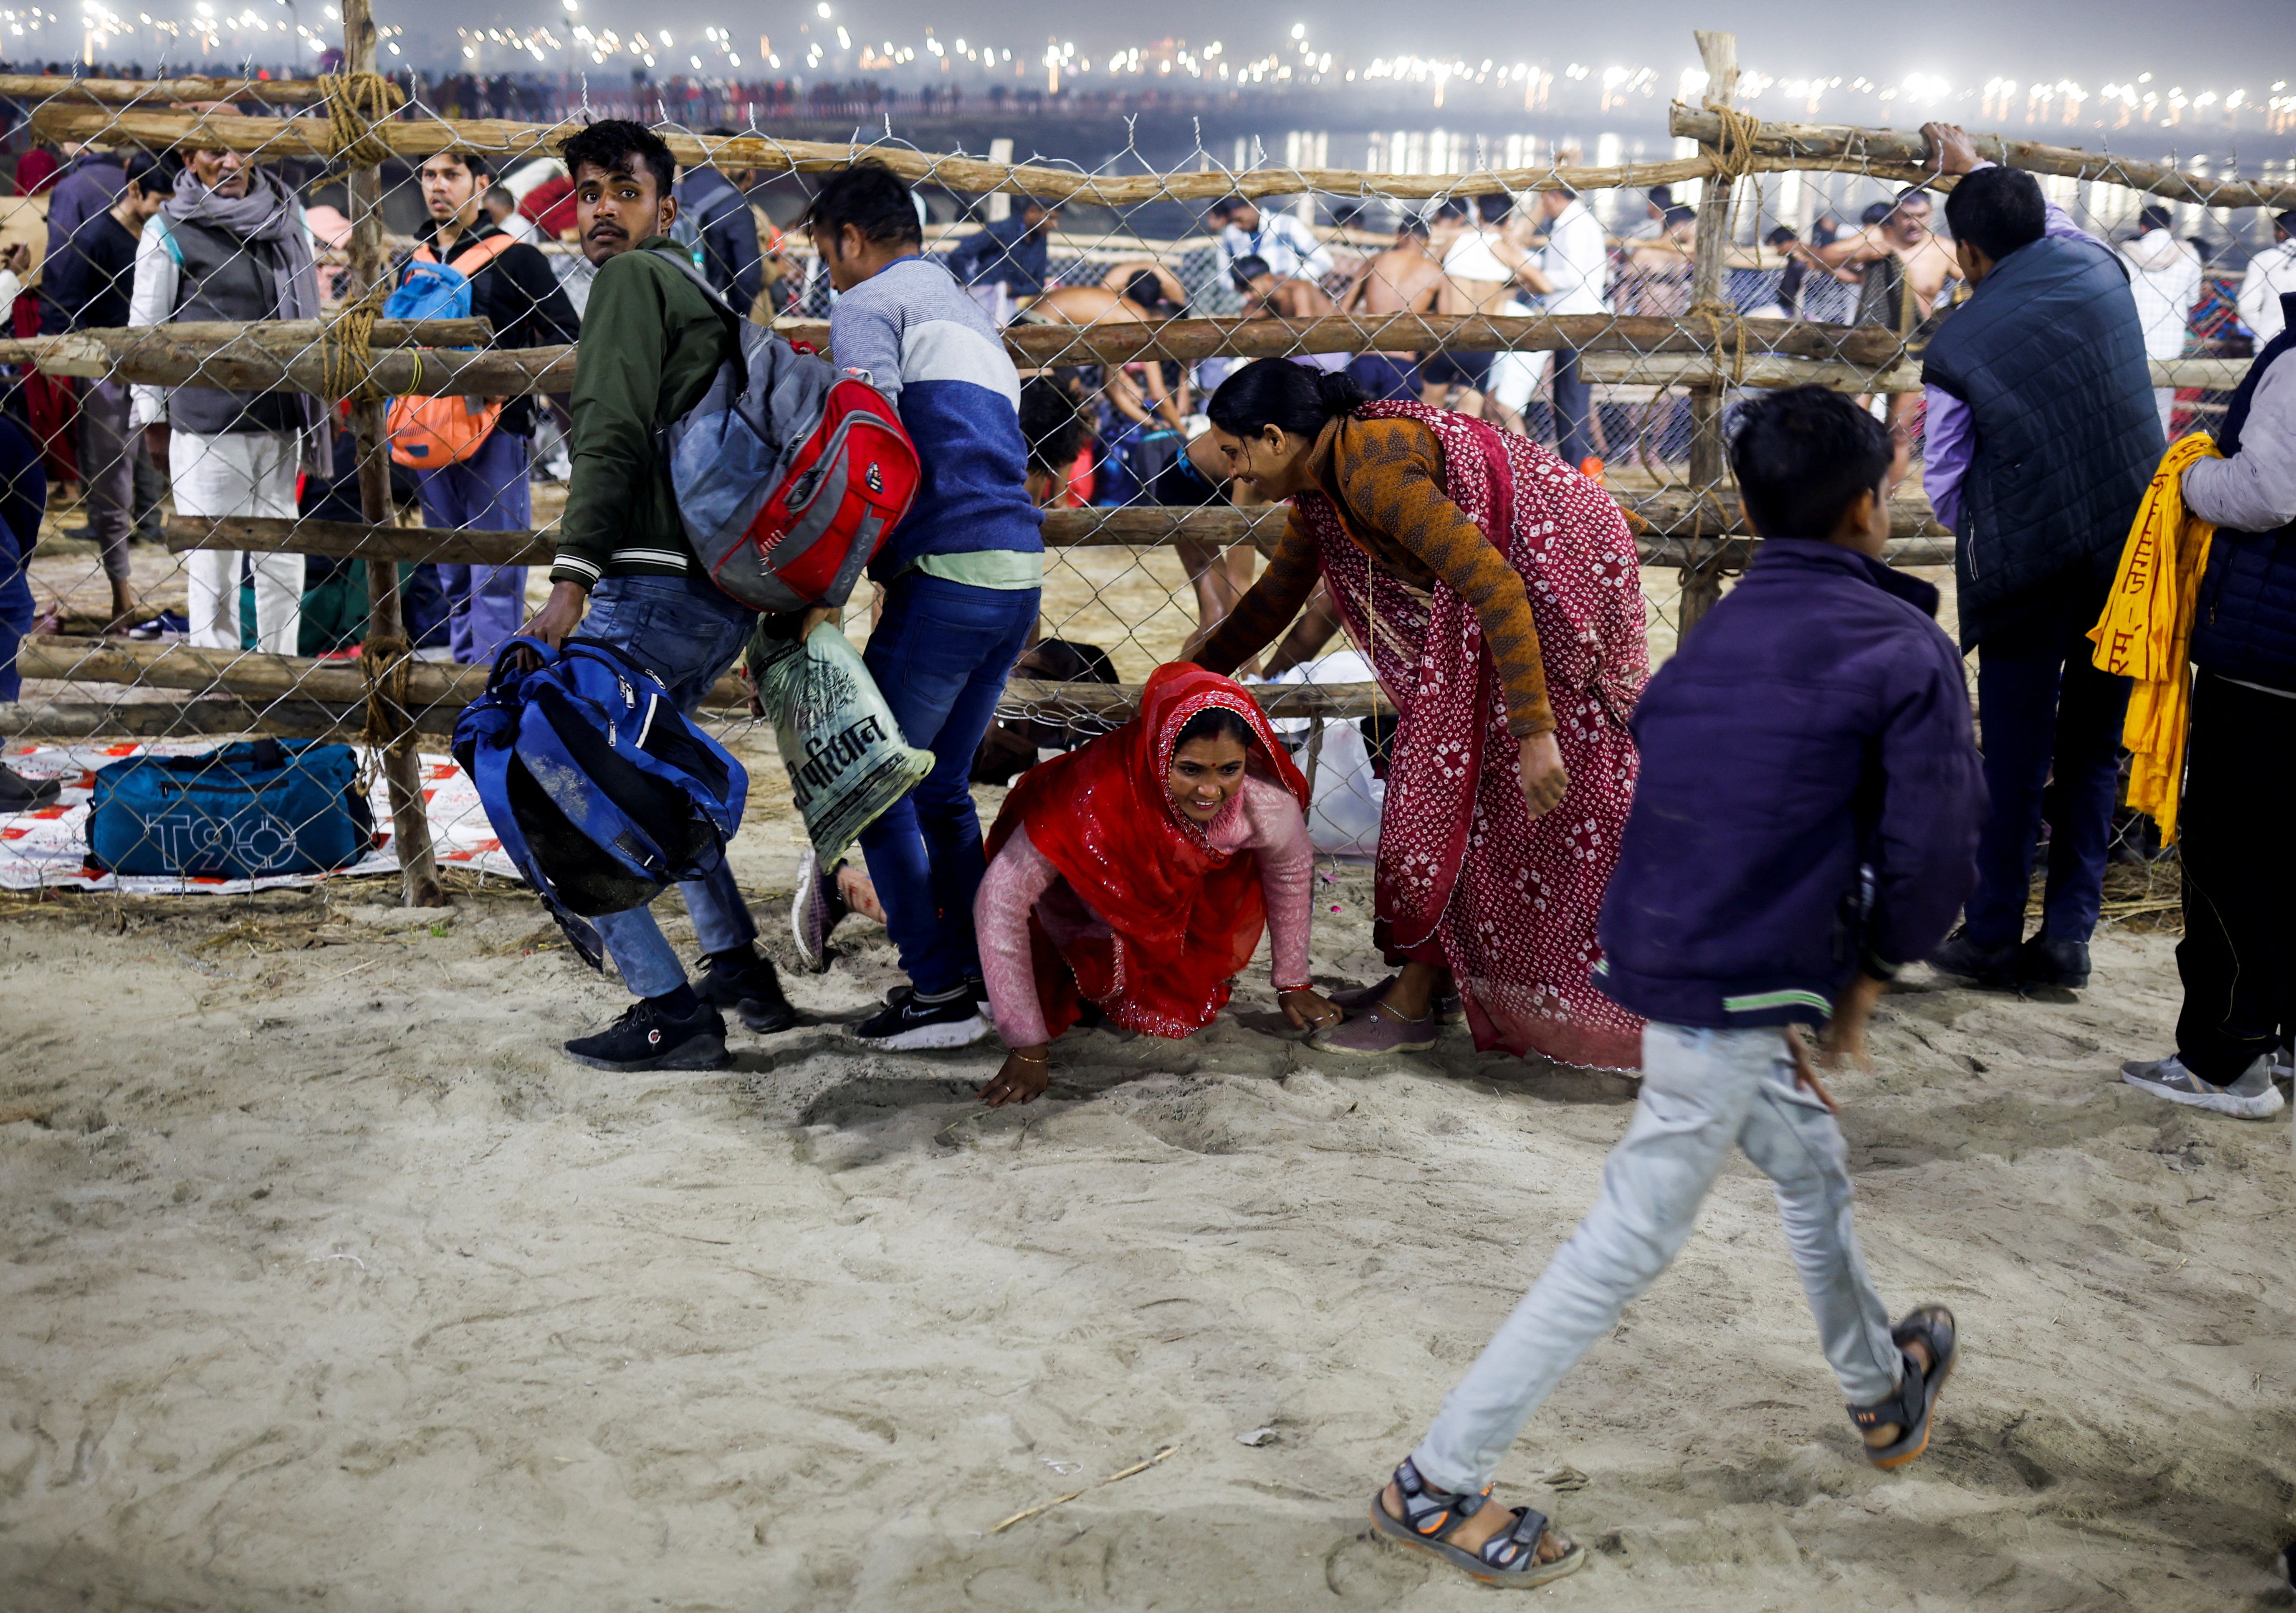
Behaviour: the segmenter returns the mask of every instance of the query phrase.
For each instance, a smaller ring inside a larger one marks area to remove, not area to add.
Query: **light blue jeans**
[[[1833,1116],[1815,1096],[1799,1087],[1783,1032],[1775,1027],[1719,1031],[1651,1023],[1644,1031],[1643,1089],[1628,1132],[1606,1159],[1600,1197],[1444,1403],[1412,1460],[1430,1484],[1451,1491],[1484,1489],[1527,1420],[1565,1373],[1671,1263],[1688,1238],[1703,1199],[1735,1148],[1771,1178],[1793,1257],[1818,1325],[1821,1345],[1850,1404],[1874,1404],[1896,1392],[1902,1359],[1854,1239],[1845,1145]]]
[[[756,616],[707,580],[690,577],[629,576],[604,578],[592,590],[587,614],[574,636],[624,650],[660,680],[681,711],[690,714],[738,656],[748,639]],[[628,990],[643,998],[665,995],[686,983],[685,969],[647,907],[640,907],[593,920]],[[723,860],[702,880],[681,883],[679,888],[704,953],[736,949],[753,942],[757,931],[727,864]]]

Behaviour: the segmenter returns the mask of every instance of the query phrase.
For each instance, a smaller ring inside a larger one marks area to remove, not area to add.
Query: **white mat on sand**
[[[59,802],[30,813],[0,816],[0,889],[55,888],[149,894],[237,894],[262,889],[308,885],[340,876],[392,873],[398,869],[386,786],[378,774],[371,798],[379,844],[361,860],[330,874],[283,875],[237,879],[112,875],[86,866],[86,824],[95,768],[144,754],[186,755],[217,748],[216,742],[202,740],[61,747],[20,746],[0,750],[0,761],[29,778],[58,778],[65,786]],[[519,877],[489,827],[472,783],[450,757],[425,753],[420,757],[427,811],[439,864]]]

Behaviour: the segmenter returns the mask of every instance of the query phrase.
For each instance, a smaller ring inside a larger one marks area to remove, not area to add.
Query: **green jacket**
[[[592,586],[603,576],[641,574],[677,575],[698,570],[657,445],[657,431],[697,404],[720,365],[737,355],[723,317],[689,279],[652,249],[682,250],[667,236],[656,236],[608,260],[596,273],[583,318],[571,397],[571,473],[551,579]]]

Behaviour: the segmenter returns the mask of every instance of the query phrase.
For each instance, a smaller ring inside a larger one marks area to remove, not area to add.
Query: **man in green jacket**
[[[570,404],[572,470],[548,601],[525,630],[555,646],[571,633],[624,650],[659,678],[683,711],[691,712],[734,662],[751,634],[755,614],[713,585],[691,551],[656,444],[657,430],[693,408],[735,346],[721,313],[677,267],[652,248],[682,251],[668,236],[676,215],[674,159],[665,143],[638,123],[616,119],[593,123],[564,141],[561,153],[573,179],[582,250],[597,270],[585,313]],[[707,878],[680,886],[704,955],[697,987],[645,907],[594,921],[626,984],[639,999],[607,1029],[565,1043],[570,1057],[597,1067],[628,1071],[717,1068],[729,1061],[720,1007],[733,1007],[751,1031],[775,1033],[795,1023],[771,963],[755,950],[756,929],[730,871],[723,862]]]

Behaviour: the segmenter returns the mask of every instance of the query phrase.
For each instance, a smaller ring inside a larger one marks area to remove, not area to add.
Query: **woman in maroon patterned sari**
[[[1641,1023],[1595,989],[1596,922],[1638,771],[1627,721],[1648,672],[1637,554],[1615,503],[1543,448],[1464,416],[1413,403],[1364,404],[1347,379],[1267,359],[1230,377],[1209,408],[1219,449],[1267,497],[1292,499],[1292,516],[1268,571],[1193,656],[1210,671],[1229,671],[1275,638],[1321,579],[1400,717],[1387,782],[1376,872],[1378,938],[1401,975],[1357,997],[1364,1014],[1316,1040],[1330,1050],[1372,1054],[1432,1046],[1455,991],[1479,1046],[1595,1067],[1636,1067]]]

